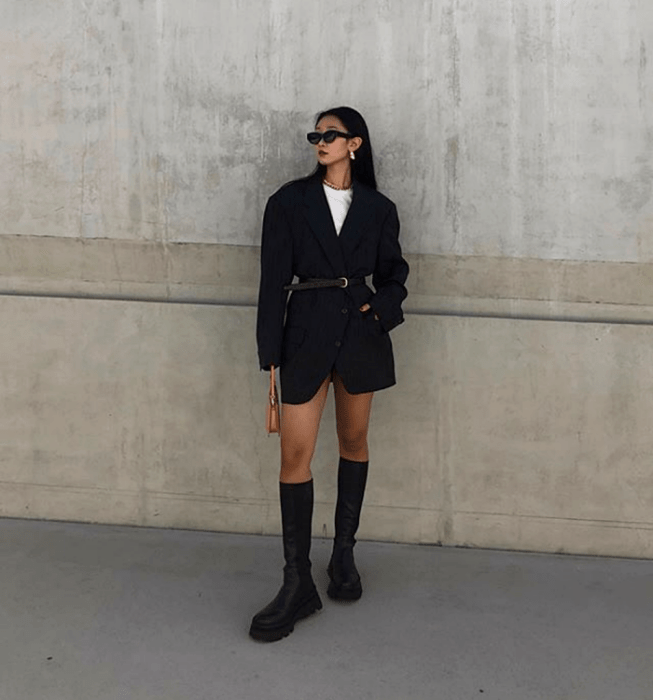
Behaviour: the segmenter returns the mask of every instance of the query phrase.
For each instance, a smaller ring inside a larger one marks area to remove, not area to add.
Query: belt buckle
[[[342,288],[347,288],[349,283],[349,282],[348,278],[344,277],[339,277],[338,279],[343,281]]]

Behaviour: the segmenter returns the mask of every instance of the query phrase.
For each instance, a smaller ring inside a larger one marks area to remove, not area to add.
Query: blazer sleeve
[[[378,317],[382,328],[387,332],[391,330],[404,321],[401,305],[407,294],[405,284],[409,271],[409,265],[403,257],[398,239],[400,226],[396,207],[393,203],[383,223],[378,250],[376,265],[372,280],[376,293],[370,298],[369,303],[375,313]]]
[[[291,283],[293,277],[292,266],[292,240],[289,222],[281,205],[273,197],[268,200],[264,214],[262,230],[260,280],[257,317],[257,338],[259,362],[261,369],[270,369],[270,364],[280,365],[282,339],[286,304],[288,293],[282,287]]]

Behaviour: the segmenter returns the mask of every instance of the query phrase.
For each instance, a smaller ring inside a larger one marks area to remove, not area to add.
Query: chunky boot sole
[[[301,620],[322,609],[323,605],[317,593],[314,596],[300,606],[290,621],[281,627],[270,629],[266,628],[260,629],[252,625],[249,633],[252,638],[258,641],[267,642],[271,642],[278,641],[286,637],[294,630],[294,626],[297,621]]]
[[[362,595],[362,584],[359,582],[358,586],[352,588],[348,587],[338,587],[333,578],[333,571],[330,564],[327,570],[330,580],[327,592],[328,597],[334,600],[338,600],[355,601],[360,599]]]
[[[362,595],[362,586],[352,589],[338,587],[332,580],[327,589],[327,594],[331,599],[336,600],[356,601],[360,599]]]

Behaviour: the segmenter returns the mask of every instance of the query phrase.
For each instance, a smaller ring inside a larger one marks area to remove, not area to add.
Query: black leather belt
[[[283,290],[294,291],[334,287],[344,288],[357,285],[364,284],[365,278],[352,278],[340,277],[335,279],[326,279],[312,278],[300,279],[299,283],[292,284],[284,286]]]

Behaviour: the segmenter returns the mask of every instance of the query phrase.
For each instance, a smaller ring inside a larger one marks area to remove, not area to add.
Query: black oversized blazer
[[[404,321],[401,305],[407,294],[405,284],[409,268],[402,255],[398,240],[399,222],[395,205],[381,193],[354,180],[352,202],[339,236],[336,231],[321,180],[316,176],[286,184],[269,199],[264,213],[261,253],[261,273],[258,305],[257,336],[260,367],[266,370],[272,363],[281,369],[281,398],[284,403],[299,404],[310,400],[331,370],[336,369],[350,394],[376,391],[395,384],[394,360],[389,331]],[[294,291],[289,298],[283,287],[291,283],[294,278],[371,278],[375,292],[367,284],[349,287]],[[358,308],[368,302],[374,311],[363,313]]]

